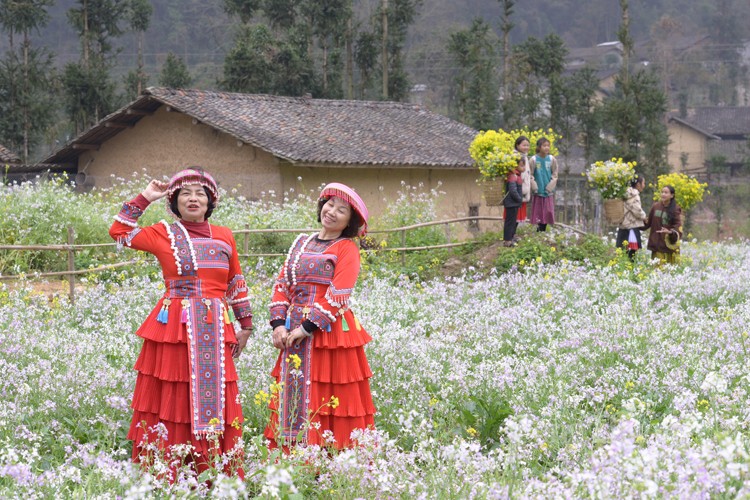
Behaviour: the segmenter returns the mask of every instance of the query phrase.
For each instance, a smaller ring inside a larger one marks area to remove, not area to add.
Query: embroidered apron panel
[[[294,441],[301,443],[305,443],[307,439],[307,428],[309,416],[311,381],[312,346],[313,342],[312,338],[307,337],[302,340],[299,346],[293,346],[284,350],[285,356],[282,360],[280,381],[282,385],[281,398],[279,409],[280,433],[288,443]]]
[[[189,298],[188,330],[191,382],[191,405],[193,434],[199,437],[211,432],[222,432],[224,427],[225,388],[224,339],[224,321],[220,315],[221,307],[221,299],[211,299]],[[210,304],[211,313],[206,302]]]

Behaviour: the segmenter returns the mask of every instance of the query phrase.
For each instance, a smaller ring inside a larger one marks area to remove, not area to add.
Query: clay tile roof
[[[4,146],[0,145],[0,162],[7,163],[18,163],[21,161],[19,157]]]
[[[750,136],[750,107],[731,107],[717,106],[715,107],[706,107],[690,108],[684,120],[698,128],[706,131],[714,135],[721,136],[729,135],[736,136]]]
[[[214,128],[290,162],[314,165],[319,164],[461,168],[474,168],[467,148],[478,131],[460,123],[412,104],[407,103],[320,99],[150,87],[133,103],[107,117],[97,125],[74,140],[89,143],[100,143],[121,129],[112,127],[105,131],[100,130],[108,120],[119,121],[127,119],[127,109],[152,111],[162,105],[166,105]],[[70,143],[45,161],[50,162],[72,161],[77,154]]]

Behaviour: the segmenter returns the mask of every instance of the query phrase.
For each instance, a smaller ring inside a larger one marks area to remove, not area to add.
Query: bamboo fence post
[[[401,232],[401,245],[402,247],[406,247],[406,231],[407,230],[403,229],[399,232]],[[402,262],[402,266],[404,266],[405,268],[406,252],[402,252],[402,259],[401,257]]]
[[[68,226],[67,230],[68,236],[68,269],[71,273],[68,278],[69,284],[69,296],[72,305],[75,301],[75,274],[72,273],[75,271],[75,251],[73,245],[74,245],[75,237],[74,229],[72,226]]]
[[[249,252],[249,232],[245,232],[244,235],[244,245],[243,243],[244,254],[248,254]],[[249,231],[249,224],[245,223],[245,229]]]

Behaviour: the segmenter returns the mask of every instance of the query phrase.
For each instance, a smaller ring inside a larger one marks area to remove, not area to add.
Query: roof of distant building
[[[20,162],[20,158],[14,153],[2,145],[0,145],[0,162],[7,163],[16,163]]]
[[[134,101],[105,118],[46,159],[48,163],[73,162],[83,150],[94,148],[162,106],[185,114],[238,140],[262,149],[288,162],[314,166],[323,164],[449,168],[474,168],[467,150],[477,131],[467,126],[414,104],[380,101],[335,100],[164,88],[150,87]]]
[[[670,115],[670,119],[678,121],[697,130],[705,134],[718,137],[727,136],[741,136],[750,137],[750,107],[735,107],[716,106],[712,107],[706,107],[688,108],[686,116],[682,117],[676,114]]]

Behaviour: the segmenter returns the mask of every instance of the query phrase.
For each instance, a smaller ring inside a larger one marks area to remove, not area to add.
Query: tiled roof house
[[[61,173],[71,173],[71,169],[63,166],[40,163],[32,164],[24,164],[19,156],[4,146],[0,144],[0,179],[4,182],[10,183],[14,182],[33,181],[38,177],[44,175],[48,172]]]
[[[724,158],[731,173],[739,169],[750,156],[748,141],[750,137],[750,107],[700,107],[688,109],[686,116],[682,117],[677,114],[670,115],[668,122],[670,141],[668,153],[668,162],[672,170],[695,174],[704,174],[712,158],[720,156]]]
[[[4,164],[14,164],[20,162],[20,158],[15,154],[4,146],[0,144],[0,161]]]
[[[403,181],[410,185],[423,184],[426,189],[439,187],[447,193],[442,211],[453,214],[467,213],[470,205],[482,204],[481,195],[476,184],[477,172],[467,150],[477,131],[462,124],[414,105],[405,103],[331,100],[148,87],[139,98],[108,116],[47,158],[45,162],[76,166],[79,180],[88,185],[107,186],[115,176],[128,178],[134,174],[160,177],[167,176],[188,165],[201,165],[212,171],[225,189],[238,188],[239,193],[252,198],[272,190],[278,193],[294,188],[312,189],[323,183],[337,181],[351,184],[378,212],[385,193],[396,193]]]

